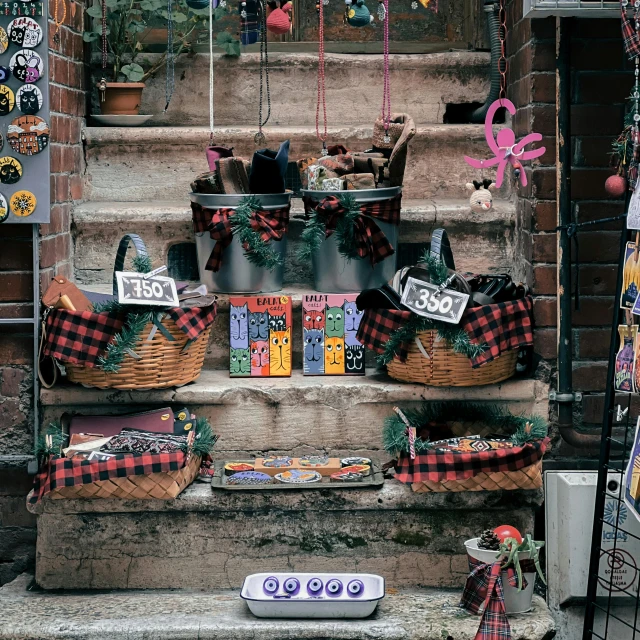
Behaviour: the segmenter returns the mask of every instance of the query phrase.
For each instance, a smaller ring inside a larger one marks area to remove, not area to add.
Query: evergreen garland
[[[57,455],[61,455],[61,451],[69,436],[63,431],[59,422],[49,423],[49,425],[46,430],[40,432],[36,448],[36,455],[39,461],[46,457]]]
[[[143,313],[129,313],[126,318],[124,325],[120,333],[116,334],[113,339],[107,346],[105,354],[99,357],[97,361],[98,367],[107,373],[114,373],[118,371],[123,360],[126,354],[129,349],[133,350],[142,338],[142,332],[147,323],[152,321],[154,315],[150,312]]]
[[[352,195],[342,195],[338,197],[345,212],[338,219],[334,233],[337,243],[339,253],[348,260],[359,258],[357,241],[355,235],[355,221],[361,214],[360,206]],[[326,225],[321,219],[317,212],[313,208],[301,236],[302,243],[297,256],[301,262],[309,262],[312,255],[320,246],[326,235]]]
[[[153,268],[151,258],[147,255],[138,255],[133,258],[132,263],[135,270],[139,273],[149,273]]]
[[[214,434],[211,426],[209,422],[206,418],[202,417],[196,419],[196,436],[192,446],[192,452],[197,456],[203,458],[211,453],[218,438],[218,436]]]
[[[548,430],[546,421],[539,416],[515,415],[499,406],[473,403],[435,402],[425,403],[418,409],[406,409],[403,413],[411,425],[417,429],[427,426],[430,422],[481,422],[495,427],[496,432],[503,433],[518,445],[545,438]],[[383,431],[383,447],[392,456],[409,452],[409,442],[406,425],[395,412],[385,419]],[[416,437],[415,444],[416,454],[423,453],[431,448],[430,442]]]
[[[252,195],[243,199],[235,210],[234,214],[228,219],[233,233],[246,248],[244,254],[251,263],[259,267],[272,271],[283,263],[282,257],[274,248],[271,241],[265,242],[258,231],[254,230],[251,225],[252,212],[260,210],[262,206],[259,200]]]

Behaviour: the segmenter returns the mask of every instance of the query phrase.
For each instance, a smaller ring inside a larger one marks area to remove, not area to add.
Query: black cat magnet
[[[15,105],[15,96],[13,90],[9,86],[5,85],[0,85],[0,116],[5,116],[9,114],[13,109]]]
[[[7,204],[6,198],[0,193],[0,223],[4,222],[8,218],[9,214],[9,210]]]
[[[45,120],[37,116],[22,115],[14,119],[8,127],[7,136],[8,141],[11,147],[14,151],[23,155],[31,156],[36,155],[43,151],[48,147],[50,135],[50,131],[49,126]]]
[[[21,49],[12,56],[9,65],[14,77],[21,82],[30,83],[36,82],[42,77],[44,68],[43,61],[37,53],[29,49]]]
[[[43,96],[41,91],[36,85],[30,84],[25,84],[18,89],[15,96],[15,101],[17,104],[19,110],[26,115],[34,115],[42,108],[43,102]]]
[[[20,180],[23,174],[23,168],[21,162],[15,158],[7,156],[0,157],[0,183],[5,184],[15,184]]]
[[[37,46],[42,42],[43,36],[43,32],[42,28],[36,21],[29,17],[24,16],[16,18],[9,23],[7,30],[8,39],[11,43],[21,47],[29,48],[33,48]]]

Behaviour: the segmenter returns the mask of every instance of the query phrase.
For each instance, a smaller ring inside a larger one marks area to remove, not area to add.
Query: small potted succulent
[[[546,585],[539,558],[539,551],[544,546],[544,542],[534,541],[529,533],[524,538],[517,529],[509,525],[502,525],[493,530],[486,530],[478,537],[466,541],[465,545],[471,564],[471,560],[485,564],[492,564],[500,560],[502,568],[502,581],[506,612],[508,614],[524,613],[531,609],[536,573]],[[514,568],[517,580],[516,586],[512,586],[509,582],[507,572],[510,567]]]

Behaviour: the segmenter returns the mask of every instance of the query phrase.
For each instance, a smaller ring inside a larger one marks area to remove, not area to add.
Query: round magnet
[[[3,194],[0,194],[0,223],[4,222],[8,218],[9,214],[9,210],[6,199]]]
[[[34,115],[42,108],[43,102],[43,96],[41,91],[36,85],[30,84],[25,84],[18,89],[15,95],[15,101],[20,111],[25,114],[30,115]]]
[[[23,168],[21,162],[17,159],[9,156],[0,157],[0,182],[3,184],[15,184],[21,179],[23,172]]]
[[[13,90],[9,86],[0,84],[0,116],[4,116],[9,114],[13,109],[15,105],[15,96]]]
[[[7,33],[3,27],[0,27],[0,54],[4,53],[8,48],[9,44],[9,40],[7,34]]]
[[[46,121],[38,116],[22,115],[14,119],[9,126],[7,132],[7,139],[12,149],[16,152],[22,155],[32,156],[37,154],[46,149],[49,143],[50,133],[49,126]]]
[[[38,81],[42,77],[44,66],[41,58],[37,53],[29,49],[21,49],[13,55],[10,61],[10,68],[15,78],[22,82],[31,83]]]
[[[43,31],[41,26],[34,20],[27,16],[21,16],[11,21],[7,28],[7,32],[8,38],[11,43],[21,47],[29,48],[33,48],[40,44],[43,38]]]
[[[36,210],[37,200],[33,193],[25,190],[14,192],[10,200],[10,207],[12,212],[19,217],[28,217]]]
[[[11,72],[9,68],[5,66],[0,66],[0,82],[4,82],[8,80],[11,76]]]

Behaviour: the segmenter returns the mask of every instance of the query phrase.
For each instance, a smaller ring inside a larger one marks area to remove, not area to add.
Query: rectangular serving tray
[[[212,489],[218,489],[232,491],[262,491],[285,490],[305,490],[338,489],[379,488],[384,484],[384,475],[377,460],[372,460],[370,475],[364,477],[362,482],[346,483],[330,482],[330,477],[325,477],[319,482],[304,484],[288,484],[277,482],[266,485],[226,485],[227,477],[224,473],[224,466],[230,462],[242,462],[253,463],[253,460],[235,460],[220,461],[214,461],[215,472],[211,480]]]

